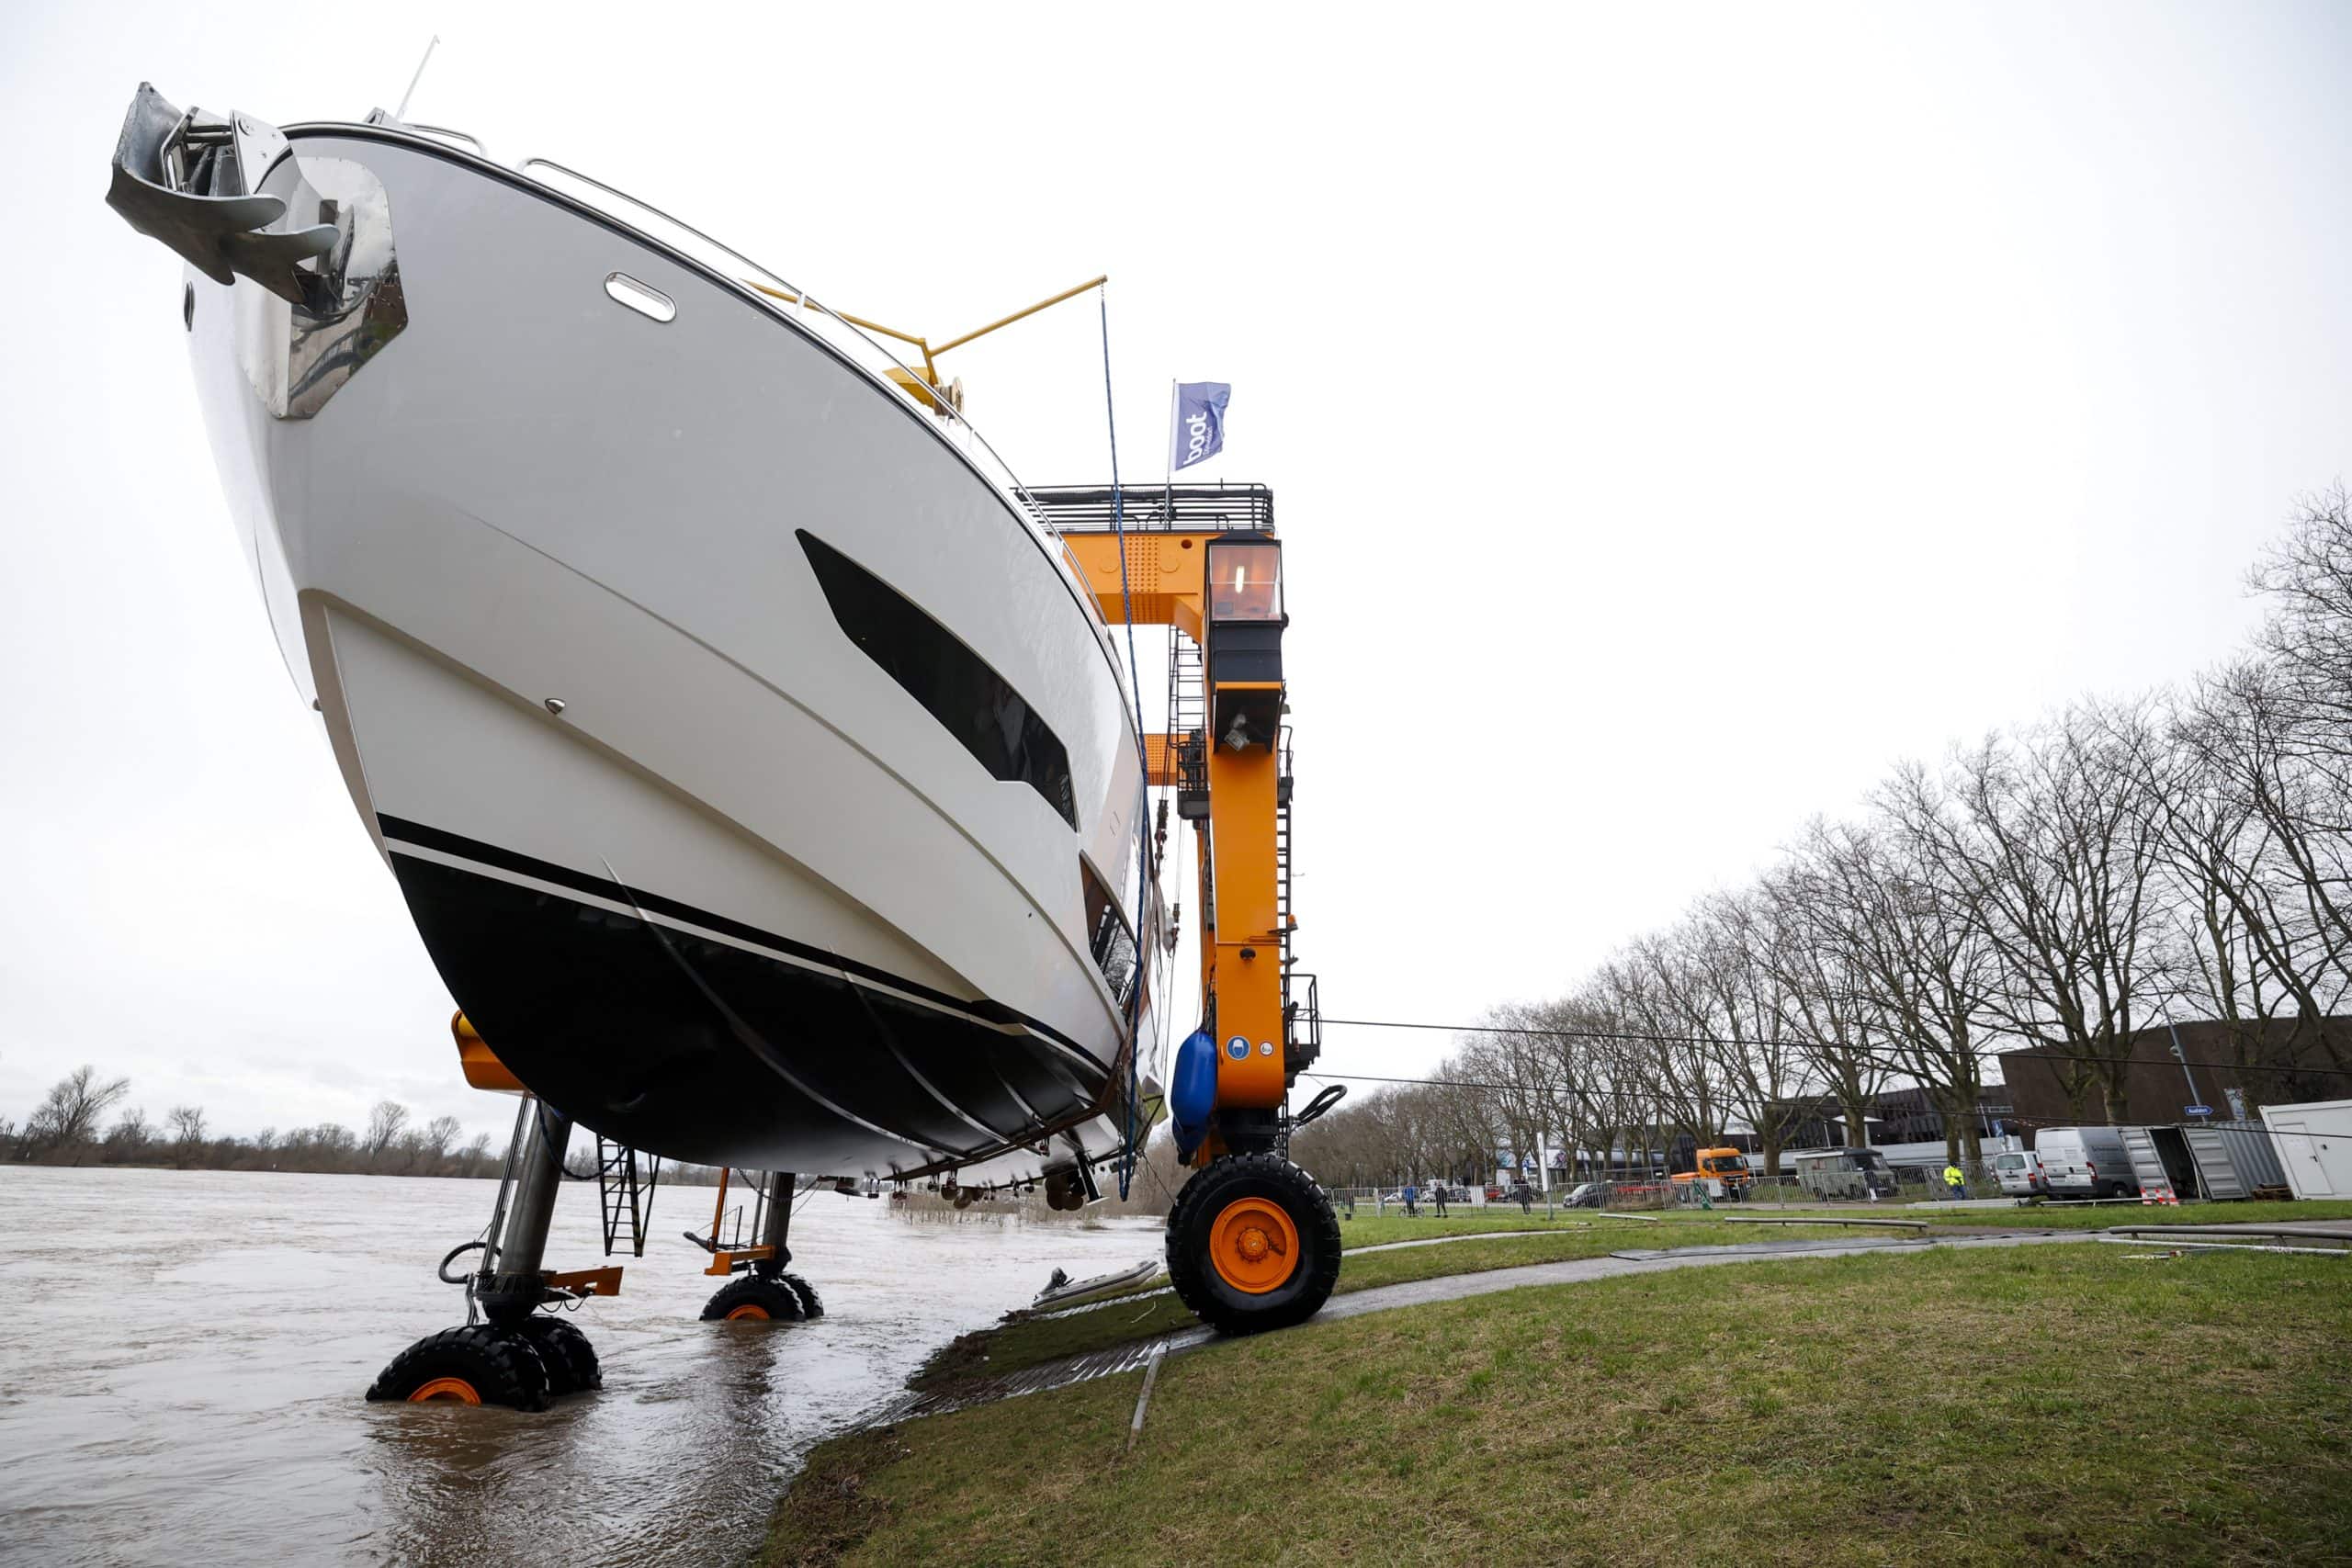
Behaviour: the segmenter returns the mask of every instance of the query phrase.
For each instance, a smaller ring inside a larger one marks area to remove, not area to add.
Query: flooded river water
[[[1158,1222],[1114,1219],[1095,1229],[977,1212],[957,1223],[909,1218],[883,1201],[808,1194],[793,1224],[794,1268],[821,1292],[828,1315],[798,1325],[704,1325],[696,1314],[718,1282],[679,1232],[708,1226],[712,1190],[683,1186],[660,1192],[645,1259],[629,1259],[621,1294],[576,1316],[602,1357],[605,1389],[537,1415],[442,1405],[368,1405],[359,1395],[386,1360],[417,1337],[464,1321],[461,1292],[433,1278],[440,1254],[481,1229],[493,1194],[492,1182],[413,1179],[0,1167],[0,1561],[52,1563],[300,1562],[503,1563],[739,1562],[758,1543],[769,1508],[806,1449],[888,1399],[934,1347],[1028,1301],[1057,1265],[1077,1277],[1126,1265],[1159,1251]],[[594,1188],[582,1183],[563,1192],[548,1253],[551,1268],[602,1261]]]

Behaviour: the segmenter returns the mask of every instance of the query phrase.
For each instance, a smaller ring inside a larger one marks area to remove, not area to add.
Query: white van
[[[1895,1175],[1877,1149],[1867,1147],[1843,1147],[1828,1149],[1792,1151],[1788,1157],[1794,1168],[1801,1189],[1816,1200],[1863,1199],[1894,1195],[1897,1190]]]
[[[2139,1196],[2141,1187],[2118,1130],[2110,1125],[2045,1128],[2037,1135],[2034,1154],[2038,1155],[2049,1197],[2075,1199]]]
[[[2000,1152],[1989,1162],[2003,1195],[2023,1198],[2045,1197],[2050,1194],[2047,1180],[2038,1152]]]

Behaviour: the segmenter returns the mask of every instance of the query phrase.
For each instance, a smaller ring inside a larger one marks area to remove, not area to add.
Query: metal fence
[[[1869,1208],[1925,1202],[1998,1201],[2015,1196],[2002,1190],[1991,1159],[1959,1162],[1964,1181],[1956,1194],[1944,1182],[1941,1167],[1892,1166],[1894,1190],[1838,1190],[1840,1183],[1815,1179],[1812,1183],[1792,1169],[1768,1175],[1758,1169],[1736,1191],[1713,1189],[1702,1181],[1674,1179],[1672,1174],[1634,1175],[1605,1180],[1564,1181],[1556,1177],[1548,1191],[1530,1182],[1524,1210],[1531,1213],[1558,1213],[1579,1210],[1644,1212],[1739,1206]],[[1344,1213],[1408,1214],[1402,1184],[1380,1186],[1327,1186],[1326,1190]],[[1509,1186],[1445,1183],[1444,1213],[1523,1208]],[[1433,1182],[1419,1182],[1410,1213],[1434,1217],[1440,1211]]]
[[[1770,1174],[1756,1169],[1735,1187],[1658,1173],[1621,1175],[1605,1180],[1566,1180],[1555,1173],[1549,1191],[1531,1182],[1525,1207],[1530,1213],[1598,1209],[1632,1211],[1737,1206],[1849,1208],[1951,1202],[1983,1205],[2034,1201],[2085,1203],[2093,1200],[2006,1190],[1996,1162],[2018,1157],[2013,1151],[1990,1151],[1981,1159],[1954,1161],[1962,1179],[1956,1188],[1946,1181],[1947,1162],[1885,1164],[1863,1181],[1859,1172],[1826,1165],[1807,1170],[1792,1153],[1785,1157],[1792,1167]],[[2135,1156],[2134,1190],[2143,1184],[2162,1201],[2286,1195],[2267,1129],[2233,1126],[2220,1128],[2118,1128],[2119,1133],[2146,1134],[2147,1148]],[[1335,1201],[1357,1213],[1406,1213],[1402,1185],[1328,1188]],[[1446,1183],[1445,1212],[1521,1205],[1510,1186]],[[1433,1182],[1422,1181],[1410,1212],[1431,1215],[1438,1212]],[[2139,1195],[2097,1199],[2105,1203],[2138,1204]]]

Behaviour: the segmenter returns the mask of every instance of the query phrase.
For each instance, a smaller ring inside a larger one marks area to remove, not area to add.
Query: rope
[[[1119,556],[1122,610],[1125,627],[1139,782],[1136,829],[1139,867],[1136,970],[1126,1012],[1129,1062],[1124,1145],[1119,1168],[1119,1197],[1127,1201],[1137,1154],[1136,1138],[1139,1082],[1138,1007],[1146,990],[1151,956],[1142,918],[1156,881],[1152,874],[1148,802],[1148,759],[1144,739],[1139,671],[1124,536],[1123,493],[1119,476],[1107,316],[1107,283],[1098,289],[1113,496],[1113,530]]]

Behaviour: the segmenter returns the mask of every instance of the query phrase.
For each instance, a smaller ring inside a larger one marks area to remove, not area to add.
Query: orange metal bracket
[[[771,1258],[775,1255],[774,1246],[761,1245],[739,1249],[717,1249],[712,1252],[713,1262],[704,1270],[705,1275],[723,1277],[734,1273],[739,1264],[748,1264]]]
[[[600,1297],[613,1297],[618,1295],[623,1266],[614,1265],[600,1268],[544,1274],[543,1278],[549,1287]]]

